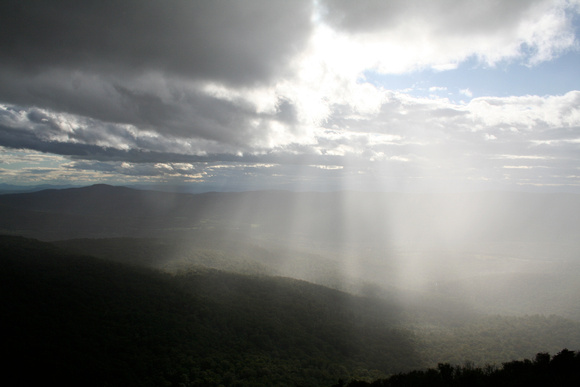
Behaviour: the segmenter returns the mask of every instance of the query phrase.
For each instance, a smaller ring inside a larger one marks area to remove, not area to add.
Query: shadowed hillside
[[[3,322],[3,350],[8,356],[4,378],[12,385],[57,382],[61,385],[119,385],[127,386],[190,385],[331,385],[338,378],[372,380],[402,371],[432,366],[439,362],[474,361],[478,364],[506,361],[542,350],[549,351],[580,345],[580,324],[557,317],[487,317],[470,313],[457,314],[424,306],[402,305],[377,298],[356,296],[305,282],[286,278],[236,274],[199,267],[174,275],[70,253],[53,245],[25,238],[2,236],[0,240],[2,251],[0,278]]]
[[[8,374],[3,376],[17,385],[54,381],[67,385],[178,385],[186,379],[195,385],[238,384],[313,385],[334,380],[335,375],[377,375],[422,365],[408,330],[399,328],[400,312],[398,307],[377,300],[360,298],[304,282],[281,278],[240,276],[212,270],[197,270],[176,277],[152,271],[70,254],[51,245],[28,239],[2,236],[0,240],[3,252],[0,285],[2,291],[3,351],[9,355]],[[32,366],[35,373],[26,372]]]

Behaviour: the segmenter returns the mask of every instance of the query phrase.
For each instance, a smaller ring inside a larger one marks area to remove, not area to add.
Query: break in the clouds
[[[579,61],[578,44],[579,1],[356,1],[63,1],[4,1],[0,6],[0,53],[0,144],[3,158],[53,155],[59,160],[43,171],[43,181],[150,181],[193,182],[220,187],[314,189],[368,188],[375,189],[505,188],[540,186],[571,188],[579,186],[580,108],[580,66],[567,66],[568,86],[555,93],[547,86],[555,76],[550,65]],[[47,161],[33,161],[20,169],[0,164],[2,180],[35,183]],[[481,74],[502,80],[502,92],[482,94]],[[523,95],[511,80],[527,76],[536,89]],[[402,89],[397,80],[406,78],[415,81]],[[477,79],[463,69],[467,64],[477,70]]]

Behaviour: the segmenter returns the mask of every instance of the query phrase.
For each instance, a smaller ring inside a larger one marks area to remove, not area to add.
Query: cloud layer
[[[448,71],[473,58],[483,67],[513,62],[534,66],[577,47],[573,18],[580,13],[578,1],[515,1],[505,2],[423,1],[361,2],[335,1],[174,1],[61,1],[4,1],[0,7],[0,52],[0,146],[7,150],[26,149],[64,157],[58,171],[72,177],[74,171],[123,180],[126,176],[205,182],[236,176],[267,187],[267,182],[327,181],[332,188],[377,182],[377,189],[406,188],[407,182],[488,181],[500,184],[578,186],[578,148],[580,141],[580,92],[573,90],[562,96],[471,97],[469,90],[462,90],[467,100],[459,103],[435,95],[444,88],[433,89],[434,95],[423,98],[366,82],[367,72],[393,74],[427,70]],[[4,177],[17,173],[3,170]]]

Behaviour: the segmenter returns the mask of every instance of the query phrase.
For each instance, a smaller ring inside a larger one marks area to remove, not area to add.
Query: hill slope
[[[161,385],[168,382],[176,385],[185,375],[194,385],[257,382],[263,385],[313,385],[335,381],[337,375],[365,375],[368,369],[380,369],[374,375],[421,365],[408,331],[397,328],[399,309],[378,300],[364,299],[304,282],[281,278],[240,276],[212,270],[202,270],[175,277],[148,270],[97,260],[91,257],[70,255],[48,244],[18,237],[1,237],[2,252],[0,287],[5,296],[2,302],[3,330],[3,350],[9,354],[8,377],[24,386],[32,382],[60,381],[67,384],[100,385]],[[30,367],[35,368],[34,374],[25,371]]]
[[[432,320],[420,318],[420,311],[411,312],[402,306],[379,299],[360,297],[304,282],[285,278],[241,275],[208,269],[199,269],[175,276],[140,268],[68,253],[50,244],[24,238],[1,236],[0,241],[2,252],[0,278],[3,324],[3,351],[9,355],[4,378],[17,385],[56,381],[61,385],[192,385],[330,385],[338,379],[374,379],[391,373],[434,365],[438,362],[470,359],[480,362],[502,361],[528,356],[539,351],[553,351],[566,347],[580,346],[580,324],[556,317],[509,318],[505,317],[474,318],[467,315],[434,324]],[[434,311],[425,311],[423,315],[432,316]]]
[[[65,244],[80,253],[120,261],[148,265],[174,272],[198,265],[242,273],[288,276],[359,294],[378,294],[404,301],[416,296],[452,300],[482,312],[517,315],[534,314],[557,314],[580,321],[580,263],[578,259],[580,242],[580,196],[568,194],[493,193],[435,194],[364,193],[360,192],[304,193],[273,191],[230,193],[184,194],[140,190],[103,185],[89,187],[46,191],[23,194],[0,195],[0,232],[48,240],[79,239]]]

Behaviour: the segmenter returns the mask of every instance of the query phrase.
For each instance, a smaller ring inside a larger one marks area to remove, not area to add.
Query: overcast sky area
[[[415,191],[528,190],[580,192],[580,0],[468,0],[380,1],[315,0],[249,1],[56,0],[4,1],[0,3],[0,183],[23,185],[48,184],[108,184],[192,185],[196,191],[249,189]]]

